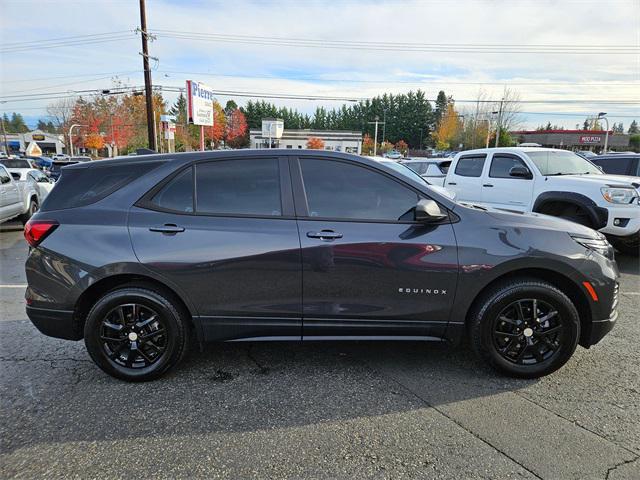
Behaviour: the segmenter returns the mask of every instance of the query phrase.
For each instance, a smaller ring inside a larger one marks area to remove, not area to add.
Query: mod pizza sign
[[[187,96],[187,100],[188,122],[194,124],[204,126],[213,126],[214,122],[214,110],[213,106],[214,98],[214,94],[211,88],[202,83],[190,80],[186,80]]]
[[[598,144],[602,142],[602,136],[598,135],[581,135],[579,138],[579,143],[582,144]]]

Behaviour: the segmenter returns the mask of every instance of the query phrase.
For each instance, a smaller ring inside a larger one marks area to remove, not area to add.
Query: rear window
[[[47,211],[73,208],[88,205],[103,199],[132,181],[159,166],[163,162],[141,162],[132,164],[98,165],[93,168],[63,169],[60,179],[56,182],[56,186],[46,198],[40,211]]]
[[[31,168],[31,167],[30,163],[26,160],[16,159],[3,159],[5,160],[0,160],[0,164],[1,162],[5,167],[10,168]]]
[[[632,160],[627,158],[605,158],[601,159],[593,158],[592,157],[591,162],[601,167],[605,173],[609,174],[613,174],[626,175],[629,170],[629,166]]]

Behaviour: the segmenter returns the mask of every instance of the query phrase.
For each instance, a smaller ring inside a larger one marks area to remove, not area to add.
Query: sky
[[[183,87],[187,78],[203,82],[215,90],[271,94],[305,95],[359,99],[386,93],[402,93],[420,88],[433,100],[440,89],[453,96],[459,109],[471,109],[481,90],[486,98],[499,99],[505,87],[519,94],[522,129],[550,122],[571,129],[588,116],[606,111],[611,122],[623,122],[626,129],[634,117],[640,121],[640,0],[492,0],[391,0],[387,1],[341,0],[254,1],[206,0],[177,1],[147,0],[147,26],[157,36],[150,44],[153,84],[165,87]],[[27,98],[23,95],[46,93],[71,95],[81,90],[110,88],[114,77],[129,85],[143,85],[140,37],[134,30],[141,25],[138,0],[69,1],[65,0],[0,0],[0,112],[21,112],[31,124],[47,115],[46,106],[54,100]],[[318,106],[340,106],[344,101],[275,99],[271,102],[311,113]],[[81,36],[75,44],[54,48],[59,37]],[[222,105],[231,97],[241,106],[249,98],[219,95]],[[165,93],[167,100],[174,101],[177,93]]]

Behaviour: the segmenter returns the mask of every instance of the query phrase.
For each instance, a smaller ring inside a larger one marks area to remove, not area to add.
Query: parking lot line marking
[[[27,284],[8,284],[6,285],[0,285],[0,288],[27,288]]]
[[[636,296],[640,295],[640,292],[622,292],[623,295],[636,295]]]

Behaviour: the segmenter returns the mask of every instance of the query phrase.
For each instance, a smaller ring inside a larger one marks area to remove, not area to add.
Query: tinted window
[[[155,168],[163,162],[151,162],[123,164],[111,164],[101,165],[97,162],[90,168],[80,168],[62,169],[60,178],[55,187],[47,197],[41,207],[41,211],[45,211],[72,208],[92,204],[102,199]]]
[[[278,160],[260,158],[243,160],[225,160],[196,165],[196,208],[198,213],[258,215],[276,216],[282,214]]]
[[[314,159],[302,159],[301,164],[310,217],[381,220],[397,221],[417,204],[418,195],[410,189],[380,173],[358,166],[334,161]]]
[[[7,171],[2,167],[0,167],[0,183],[4,184],[10,182],[10,178]]]
[[[511,177],[509,173],[512,167],[523,167],[528,169],[522,160],[514,156],[494,155],[491,162],[489,176],[495,178],[517,178],[515,177]]]
[[[178,212],[192,213],[194,211],[193,204],[193,168],[188,168],[176,176],[153,197],[152,203],[161,208]]]
[[[482,155],[483,156],[471,156],[461,157],[458,161],[455,171],[456,175],[471,177],[480,177],[482,172],[486,156]]]
[[[0,161],[0,163],[1,163],[8,168],[32,168],[29,162],[29,161],[21,159],[5,159]]]
[[[602,168],[605,173],[609,174],[613,174],[626,175],[628,171],[629,163],[633,160],[624,158],[612,158],[600,159],[593,158],[591,161]]]

